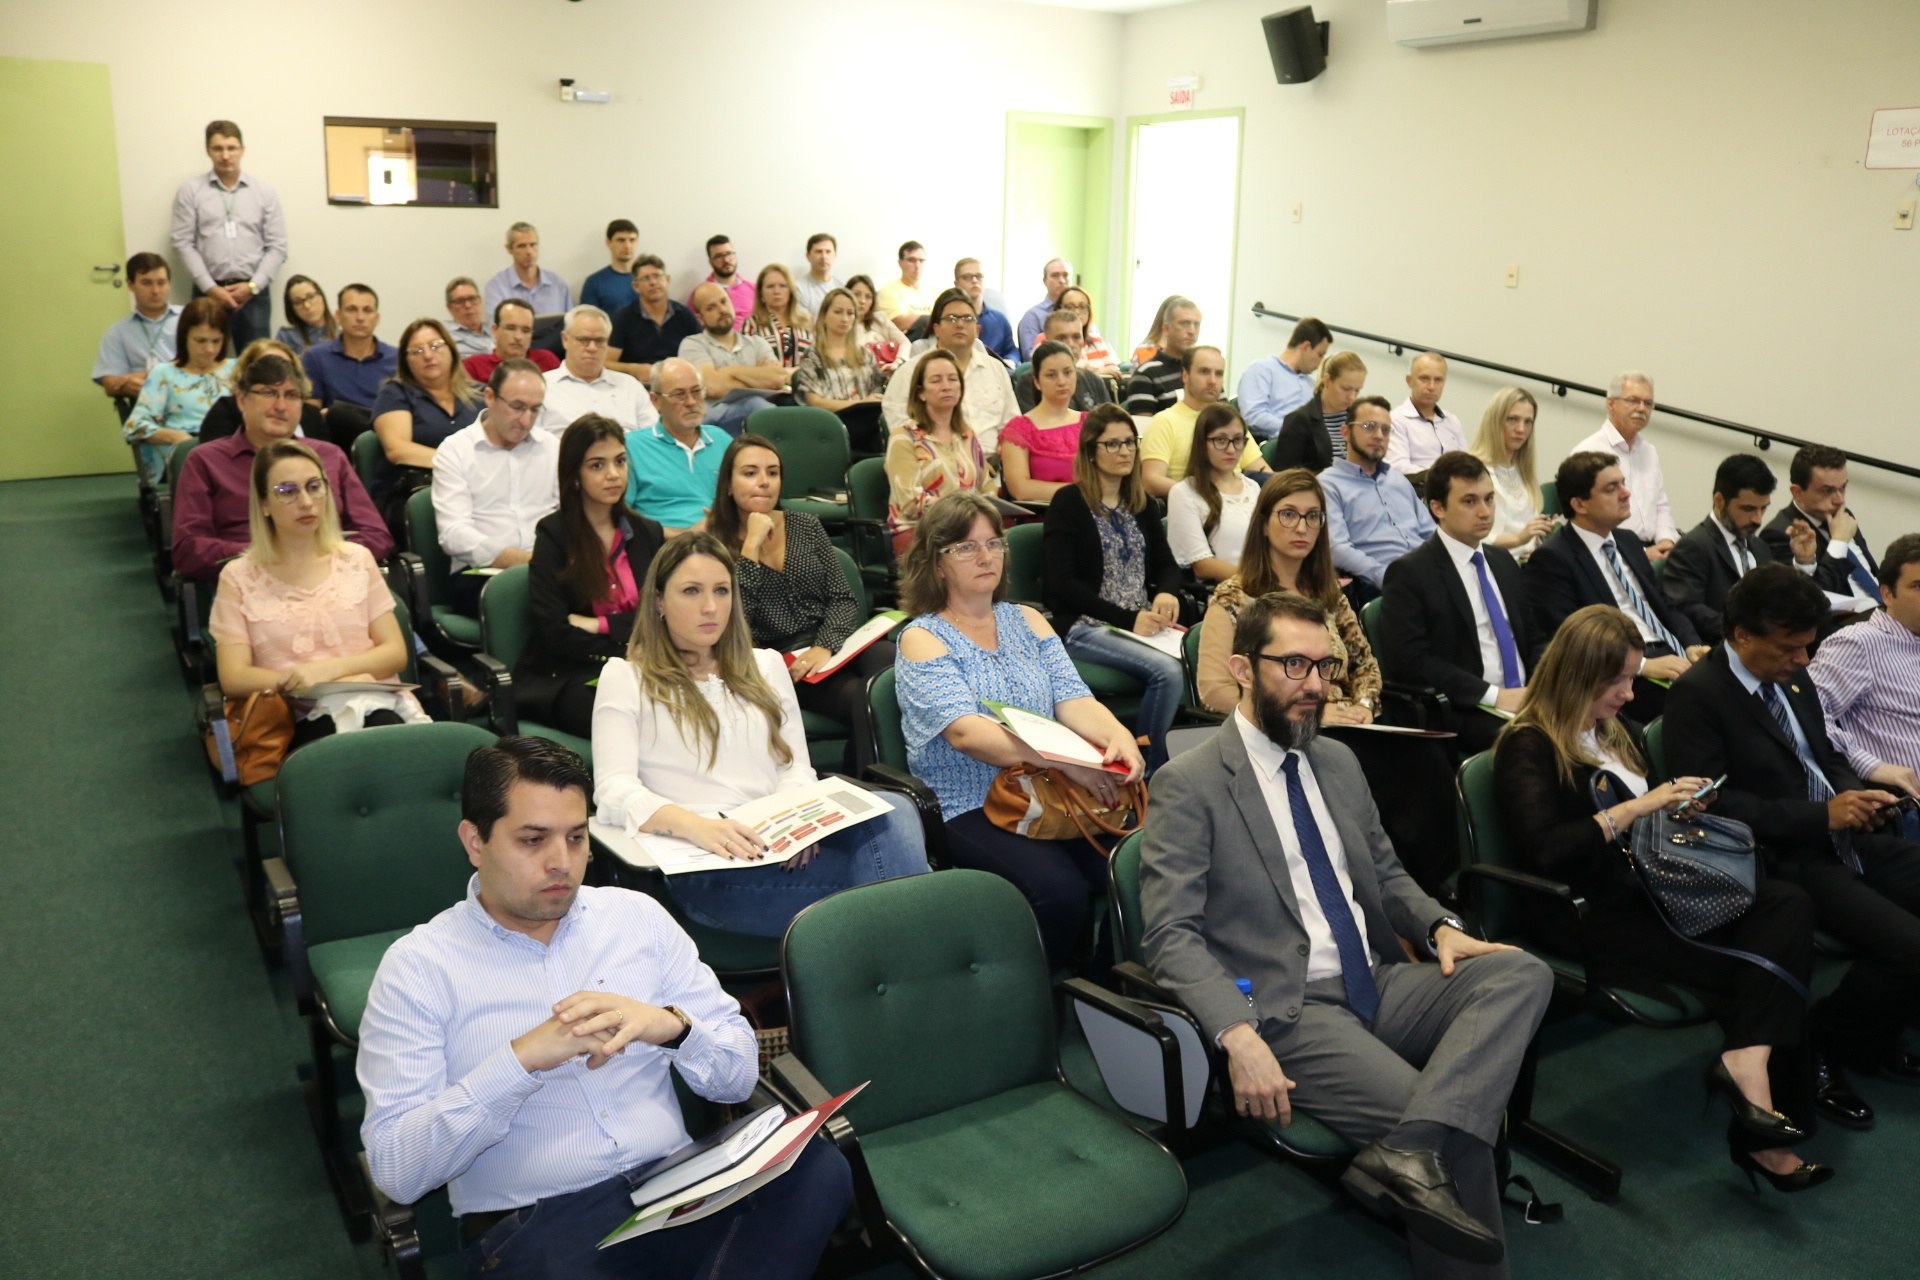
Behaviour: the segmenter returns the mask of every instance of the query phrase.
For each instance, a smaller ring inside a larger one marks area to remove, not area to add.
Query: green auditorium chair
[[[356,474],[369,494],[374,493],[379,475],[379,464],[384,455],[377,433],[368,429],[355,438],[351,446],[350,455]]]
[[[449,661],[457,661],[479,649],[481,642],[479,619],[456,612],[446,603],[450,598],[448,586],[453,570],[452,562],[440,545],[431,487],[422,487],[409,496],[404,511],[410,549],[399,556],[408,585],[421,636],[433,651]]]
[[[882,458],[864,458],[852,463],[847,476],[849,503],[848,537],[861,577],[874,601],[889,604],[898,598],[898,571],[887,521],[890,507],[890,487]]]
[[[1375,596],[1360,609],[1360,620],[1367,643],[1380,667],[1383,679],[1381,721],[1406,727],[1434,730],[1448,730],[1448,700],[1445,694],[1435,688],[1395,679],[1387,664],[1381,642],[1380,622],[1383,598]]]
[[[1046,613],[1042,588],[1044,526],[1038,520],[1009,527],[1004,531],[1008,544],[1005,570],[1008,586],[1008,598]],[[1074,665],[1094,697],[1109,709],[1123,724],[1129,724],[1138,713],[1146,690],[1143,682],[1122,672],[1096,663],[1074,659]],[[1049,619],[1063,639],[1072,619]]]
[[[761,409],[748,417],[747,432],[763,436],[774,445],[781,461],[782,505],[785,510],[815,515],[831,528],[844,524],[850,514],[848,503],[840,499],[846,492],[851,450],[846,427],[837,415],[822,409],[797,405]]]
[[[592,768],[591,742],[548,725],[521,719],[515,705],[512,672],[532,638],[533,622],[530,605],[528,566],[522,565],[506,569],[488,579],[481,592],[479,627],[479,652],[474,657],[487,690],[487,707],[491,724],[500,735],[522,734],[550,739],[575,751]]]

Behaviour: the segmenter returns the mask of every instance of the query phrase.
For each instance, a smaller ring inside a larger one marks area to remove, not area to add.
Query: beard
[[[1319,725],[1319,713],[1325,698],[1319,694],[1300,693],[1288,698],[1266,689],[1259,689],[1256,696],[1256,709],[1259,726],[1274,744],[1284,751],[1304,750],[1317,736]],[[1294,713],[1305,709],[1311,713],[1297,719]]]

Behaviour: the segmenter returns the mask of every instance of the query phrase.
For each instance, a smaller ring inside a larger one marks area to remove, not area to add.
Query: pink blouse
[[[369,550],[357,543],[344,543],[331,554],[328,576],[312,588],[295,588],[244,556],[231,560],[221,572],[217,594],[211,611],[209,629],[218,642],[251,646],[252,665],[275,671],[289,671],[303,662],[361,654],[375,647],[372,631],[374,621],[395,609],[390,591]]]
[[[1029,455],[1029,474],[1031,479],[1042,482],[1072,483],[1074,479],[1074,458],[1078,448],[1080,429],[1085,417],[1084,412],[1074,421],[1058,427],[1041,429],[1026,414],[1015,417],[1001,430],[999,440],[1001,445],[1013,444],[1025,449]]]

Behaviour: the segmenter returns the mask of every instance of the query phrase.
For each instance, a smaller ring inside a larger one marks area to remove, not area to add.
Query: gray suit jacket
[[[1144,947],[1148,967],[1213,1038],[1251,1013],[1234,979],[1251,979],[1260,1034],[1277,1047],[1298,1023],[1305,996],[1308,941],[1280,838],[1240,733],[1231,717],[1212,740],[1173,759],[1155,775],[1143,849],[1142,884]],[[1383,963],[1406,962],[1396,936],[1423,942],[1432,924],[1449,913],[1408,876],[1391,848],[1356,757],[1346,745],[1318,737],[1305,752],[1341,840],[1370,943]]]

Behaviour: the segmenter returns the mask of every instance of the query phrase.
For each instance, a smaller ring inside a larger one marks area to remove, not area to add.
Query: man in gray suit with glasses
[[[1227,1053],[1237,1111],[1286,1126],[1294,1100],[1361,1148],[1341,1181],[1357,1199],[1408,1230],[1416,1275],[1489,1277],[1507,1275],[1493,1150],[1514,1080],[1552,992],[1551,971],[1527,953],[1475,938],[1406,874],[1386,837],[1356,759],[1346,746],[1315,737],[1329,677],[1336,671],[1322,607],[1296,594],[1278,593],[1255,600],[1239,617],[1228,667],[1243,690],[1239,706],[1213,740],[1174,759],[1157,774],[1143,852],[1142,889],[1148,967]],[[1438,963],[1408,963],[1402,937]]]

